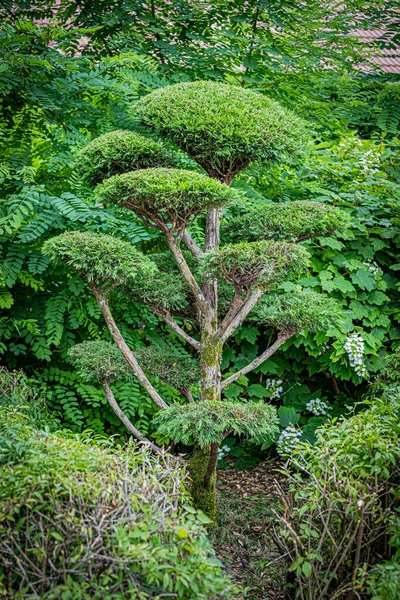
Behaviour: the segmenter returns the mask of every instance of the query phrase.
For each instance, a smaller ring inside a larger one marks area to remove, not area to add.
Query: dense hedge
[[[93,439],[56,434],[34,426],[31,413],[14,401],[6,408],[4,398],[8,385],[2,385],[3,397],[0,408],[0,596],[8,598],[43,599],[67,599],[116,600],[170,597],[182,599],[211,599],[235,597],[235,589],[222,575],[202,525],[208,519],[189,506],[185,491],[182,471],[166,457],[155,459],[145,449],[129,446],[123,450],[113,449]],[[9,376],[3,370],[2,379]]]

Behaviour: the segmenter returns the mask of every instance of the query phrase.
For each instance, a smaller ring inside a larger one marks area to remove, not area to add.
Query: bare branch
[[[196,340],[186,333],[176,322],[167,311],[159,308],[149,306],[154,314],[159,317],[167,324],[183,339],[198,351],[200,350],[200,342]]]
[[[249,364],[221,382],[221,388],[223,389],[228,386],[235,381],[241,376],[255,369],[256,368],[271,356],[278,350],[280,346],[284,344],[294,333],[286,333],[278,336],[277,340],[258,357],[251,362]]]
[[[183,390],[182,391],[181,393],[187,398],[190,403],[194,403],[194,399],[191,390],[188,388],[187,388]]]
[[[177,263],[179,269],[186,282],[194,295],[196,300],[199,307],[200,308],[203,304],[205,300],[203,293],[200,287],[196,281],[184,257],[179,244],[173,234],[169,232],[166,236],[167,241],[171,251]]]
[[[115,342],[126,360],[131,367],[140,384],[148,393],[157,406],[161,408],[168,408],[168,406],[155,389],[147,378],[145,374],[121,334],[109,308],[108,301],[96,288],[92,283],[90,286],[93,293],[100,306],[102,313],[108,328]]]
[[[235,291],[234,297],[230,306],[226,314],[221,323],[219,328],[221,332],[224,332],[227,327],[231,321],[236,315],[241,308],[242,308],[249,296],[247,295],[244,299],[242,290],[236,288]]]
[[[198,246],[187,229],[185,229],[182,234],[182,239],[189,250],[195,258],[199,259],[204,253],[202,249]]]
[[[109,404],[116,415],[121,421],[127,429],[136,439],[149,445],[150,449],[154,452],[163,454],[162,449],[155,445],[138,430],[136,429],[123,411],[118,404],[107,380],[102,383],[105,395]]]
[[[256,289],[251,295],[239,311],[227,326],[224,331],[217,332],[217,334],[223,342],[227,340],[234,332],[243,322],[260,298],[262,294],[262,290]]]

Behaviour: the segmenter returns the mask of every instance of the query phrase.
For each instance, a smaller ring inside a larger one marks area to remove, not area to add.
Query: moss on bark
[[[217,507],[216,484],[216,471],[215,469],[207,486],[204,485],[204,480],[210,460],[211,452],[210,446],[202,448],[196,446],[194,450],[188,466],[192,482],[191,491],[194,503],[197,509],[201,509],[215,524],[217,520]]]

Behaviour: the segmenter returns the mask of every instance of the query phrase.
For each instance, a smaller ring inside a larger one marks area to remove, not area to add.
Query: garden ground
[[[248,589],[242,600],[283,600],[283,595],[285,561],[279,559],[281,554],[273,539],[274,516],[271,509],[278,504],[278,486],[283,484],[284,479],[279,472],[280,463],[276,460],[269,460],[252,469],[242,470],[229,469],[218,471],[220,513],[219,526],[211,536],[217,555],[234,581]]]

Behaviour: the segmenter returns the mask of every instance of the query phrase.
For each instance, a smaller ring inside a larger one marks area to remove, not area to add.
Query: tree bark
[[[201,343],[200,352],[201,392],[201,401],[221,401],[221,376],[222,342],[216,335],[218,328],[218,281],[211,281],[202,286],[204,301],[200,310]],[[189,465],[192,482],[191,490],[195,504],[199,508],[215,523],[217,519],[216,474],[216,468],[218,453],[218,443],[204,448],[195,447]],[[219,245],[220,239],[220,229],[221,211],[217,209],[210,209],[207,213],[205,244],[205,253]]]
[[[153,443],[147,438],[138,430],[134,426],[118,404],[112,391],[108,381],[103,381],[103,389],[108,402],[113,411],[125,426],[130,433],[139,441],[147,444],[151,450],[155,453],[163,454],[163,450]]]
[[[154,402],[161,408],[168,408],[167,404],[158,393],[147,378],[119,330],[110,310],[107,299],[93,286],[90,286],[95,297],[98,302],[107,326],[115,342],[137,378],[142,387],[146,390]]]

